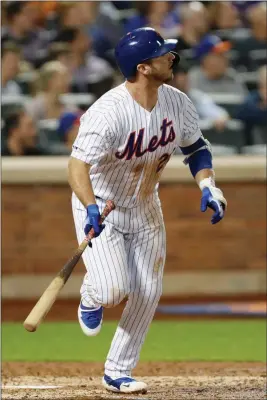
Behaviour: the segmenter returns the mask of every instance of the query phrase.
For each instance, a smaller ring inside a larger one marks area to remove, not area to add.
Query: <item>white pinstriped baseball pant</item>
[[[139,360],[139,355],[162,292],[162,281],[166,250],[166,244],[165,229],[159,199],[150,200],[140,206],[129,209],[118,207],[105,219],[105,228],[99,237],[93,240],[93,248],[87,248],[83,254],[83,260],[87,270],[81,289],[81,294],[84,305],[95,306],[113,307],[118,305],[127,295],[128,299],[109,351],[105,365],[105,373],[113,378],[129,375]],[[81,206],[77,198],[73,195],[72,203],[76,232],[79,244],[84,238],[84,223],[86,216],[86,210]],[[101,213],[105,205],[105,201],[97,200]]]

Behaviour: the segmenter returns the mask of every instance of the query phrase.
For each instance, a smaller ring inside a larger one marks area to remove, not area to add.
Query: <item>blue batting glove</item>
[[[227,204],[226,200],[223,196],[223,194],[221,190],[215,187],[204,187],[202,190],[201,207],[201,211],[204,212],[208,209],[206,208],[211,208],[214,212],[211,219],[211,223],[214,224],[218,223],[224,217],[225,211]]]
[[[87,216],[85,222],[84,233],[87,235],[91,229],[92,228],[94,228],[95,236],[93,237],[98,237],[104,228],[105,227],[104,225],[99,223],[100,221],[100,215],[98,206],[96,204],[92,204],[92,205],[87,206]]]

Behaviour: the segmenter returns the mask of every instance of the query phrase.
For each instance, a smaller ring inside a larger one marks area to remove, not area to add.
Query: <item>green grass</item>
[[[259,320],[247,321],[191,321],[171,322],[156,321],[152,324],[141,354],[141,361],[181,361],[185,360],[214,361],[266,361],[266,322]],[[30,333],[24,330],[22,324],[14,323],[2,323],[2,361],[103,361],[108,351],[117,323],[105,321],[100,336],[89,338],[83,335],[77,323],[43,323],[36,333]]]

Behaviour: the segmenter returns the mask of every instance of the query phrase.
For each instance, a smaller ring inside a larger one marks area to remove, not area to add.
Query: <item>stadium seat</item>
[[[235,117],[238,106],[243,103],[244,99],[244,96],[239,94],[233,94],[215,93],[211,93],[208,95],[212,98],[215,103],[221,106],[225,109],[226,109],[230,116],[233,118]]]
[[[101,7],[100,5],[101,12],[105,15],[109,16],[113,21],[122,22],[135,15],[136,15],[136,11],[135,8],[129,7],[131,8],[119,8],[109,2],[101,2]]]
[[[233,36],[231,41],[233,45],[230,55],[232,51],[232,58],[230,57],[233,64],[239,71],[248,71],[252,72],[257,70],[259,66],[267,63],[267,57],[266,42],[260,42],[248,34],[248,36],[241,37],[237,36]],[[233,58],[233,54],[235,55]]]
[[[239,65],[240,53],[237,49],[233,49],[228,52],[228,57],[230,61],[232,67],[233,67],[238,70],[239,70]],[[245,68],[245,72],[247,70],[246,66]]]
[[[5,146],[6,135],[5,128],[5,124],[3,119],[1,119],[1,155]]]
[[[39,140],[42,147],[46,148],[50,148],[50,147],[61,143],[61,140],[57,132],[58,122],[58,120],[51,119],[49,120],[42,120],[38,122],[38,128]]]
[[[248,90],[251,91],[256,89],[257,87],[257,81],[258,77],[257,72],[253,71],[249,71],[251,72],[240,72],[239,75],[240,78],[247,87]]]
[[[63,143],[51,143],[47,148],[48,151],[50,155],[66,156],[70,155],[71,151],[71,150],[67,148],[67,146]]]
[[[53,131],[57,130],[58,126],[58,119],[43,119],[45,120],[40,120],[38,123],[39,128],[42,129],[46,129],[52,131]]]
[[[233,152],[233,148],[235,153],[240,153],[241,148],[244,144],[244,135],[243,126],[242,122],[236,120],[232,120],[228,121],[225,130],[221,132],[216,131],[211,121],[209,119],[204,121],[200,121],[200,128],[204,136],[209,140],[212,145],[217,146],[215,145],[225,146],[225,151]],[[223,150],[223,148],[218,147],[217,151]]]
[[[52,143],[59,142],[60,142],[60,138],[57,132],[58,125],[59,123],[57,119],[45,119],[47,120],[42,120],[38,121],[38,128],[42,137],[46,137],[49,143],[50,142],[54,142]]]
[[[27,101],[31,100],[29,96],[19,96],[3,95],[1,99],[1,115],[2,119],[4,119],[12,112],[19,108],[23,107]]]
[[[189,64],[187,65],[191,68],[195,66],[198,66],[199,64],[195,57],[194,56],[193,49],[184,49],[179,51],[179,54],[182,60],[184,59]]]
[[[241,153],[243,154],[258,155],[262,155],[266,157],[267,153],[267,145],[265,144],[261,144],[259,145],[243,146],[241,149]]]
[[[101,96],[113,87],[114,81],[114,77],[113,75],[100,80],[102,81],[91,82],[93,81],[88,82],[87,86],[87,90],[90,94],[91,93],[97,98],[101,97]]]
[[[251,60],[253,60],[256,69],[262,65],[263,65],[267,64],[267,51],[265,47],[265,49],[261,49],[253,49],[248,52],[248,55]]]
[[[236,147],[227,145],[221,145],[213,143],[212,144],[212,154],[215,156],[220,156],[233,155],[238,153],[238,151]]]
[[[34,71],[28,71],[30,72],[25,72],[18,75],[17,79],[17,83],[18,83],[24,95],[31,95],[33,83],[35,82],[38,76],[36,72]]]
[[[57,132],[58,124],[59,123],[57,119],[48,119],[39,121],[38,125],[39,135],[39,145],[43,148],[47,150],[51,155],[69,155],[70,151],[62,141]]]
[[[93,104],[96,99],[96,97],[91,93],[66,93],[68,94],[61,95],[60,98],[63,104],[73,106],[75,106],[82,109],[86,109]]]
[[[114,77],[113,75],[103,79],[95,81],[91,80],[84,84],[84,86],[83,90],[87,95],[88,93],[95,98],[89,103],[82,103],[80,108],[84,109],[88,108],[96,99],[100,97],[106,92],[112,88],[114,83]],[[74,94],[82,94],[81,89],[77,84],[73,83],[71,86],[71,92]]]

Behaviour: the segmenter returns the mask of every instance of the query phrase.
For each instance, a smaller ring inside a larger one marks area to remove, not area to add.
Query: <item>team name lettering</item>
[[[140,129],[136,136],[136,131],[130,133],[128,140],[124,148],[121,152],[117,151],[115,155],[119,159],[123,159],[130,160],[134,156],[139,157],[143,156],[146,152],[154,152],[159,146],[164,147],[169,143],[174,141],[176,136],[174,129],[172,125],[172,121],[167,122],[167,118],[165,118],[162,123],[161,129],[161,136],[159,137],[155,135],[150,140],[147,148],[142,149],[143,140],[145,131],[144,127]]]

